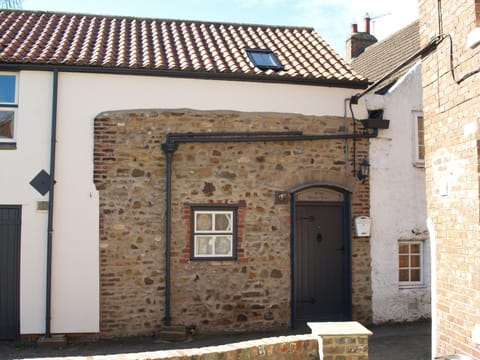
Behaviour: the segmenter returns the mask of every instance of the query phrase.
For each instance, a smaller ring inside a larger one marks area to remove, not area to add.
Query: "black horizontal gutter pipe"
[[[374,129],[373,133],[363,133],[359,134],[351,133],[304,135],[301,131],[279,132],[222,132],[208,133],[202,132],[170,133],[166,135],[166,142],[161,145],[162,150],[166,153],[166,192],[165,229],[165,311],[164,322],[167,327],[171,324],[170,304],[170,294],[171,290],[170,283],[171,271],[170,267],[171,229],[171,182],[173,155],[177,148],[179,143],[217,143],[221,142],[230,143],[235,142],[239,143],[244,142],[264,142],[287,141],[307,141],[320,140],[343,139],[373,138],[378,136],[378,129]]]
[[[273,137],[264,135],[262,136],[246,137],[248,136],[230,137],[191,137],[177,136],[172,139],[170,143],[205,143],[209,142],[213,143],[228,142],[261,142],[284,141],[305,141],[320,140],[343,139],[349,139],[370,138],[378,136],[378,130],[375,128],[373,133],[349,134],[332,134],[310,135],[283,135]]]

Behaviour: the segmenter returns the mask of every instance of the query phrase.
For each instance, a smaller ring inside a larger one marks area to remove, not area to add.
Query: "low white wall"
[[[344,116],[344,99],[354,94],[356,90],[324,87],[261,83],[199,80],[157,77],[65,73],[59,72],[56,175],[52,275],[52,333],[99,332],[99,199],[93,181],[93,122],[98,114],[107,111],[130,109],[158,109],[189,108],[201,110],[225,110],[263,112],[278,112]],[[52,74],[47,72],[22,71],[20,75],[18,121],[18,149],[0,151],[0,160],[7,170],[0,178],[0,204],[23,204],[21,263],[21,334],[43,333],[45,324],[45,286],[47,214],[35,211],[36,200],[47,200],[49,195],[41,196],[28,184],[41,168],[49,172],[52,87]]]
[[[372,219],[371,242],[373,306],[373,319],[375,323],[390,321],[407,321],[430,316],[429,240],[425,240],[424,257],[425,274],[423,287],[411,288],[400,288],[398,278],[398,240],[403,239],[426,238],[426,205],[424,168],[414,166],[415,139],[414,112],[422,109],[421,67],[418,63],[406,76],[398,81],[397,85],[385,95],[368,95],[365,101],[369,109],[384,108],[384,118],[390,120],[390,129],[379,131],[379,137],[370,140],[370,161],[371,215]]]

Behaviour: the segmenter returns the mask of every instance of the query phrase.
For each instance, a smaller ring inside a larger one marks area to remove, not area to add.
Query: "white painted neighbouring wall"
[[[379,137],[370,140],[370,186],[372,227],[371,232],[372,283],[373,322],[378,323],[393,321],[409,321],[430,317],[430,286],[429,245],[426,221],[425,168],[415,166],[414,158],[415,144],[415,115],[422,110],[421,64],[417,63],[406,75],[399,79],[395,85],[384,96],[372,94],[364,97],[368,110],[384,108],[384,119],[390,120],[390,129],[379,130]],[[398,240],[424,239],[424,249],[423,264],[425,270],[423,287],[400,288],[398,278]]]
[[[186,79],[161,77],[60,72],[58,90],[56,179],[53,228],[52,297],[52,333],[99,332],[99,203],[98,194],[93,183],[93,126],[95,117],[102,112],[131,109],[162,109],[189,108],[199,110],[228,110],[252,112],[274,112],[340,116],[344,115],[344,100],[357,92],[353,89],[299,85]],[[0,151],[0,162],[9,169],[8,176],[0,176],[0,204],[23,204],[21,251],[21,334],[43,333],[45,324],[45,284],[47,215],[34,210],[36,200],[48,200],[48,194],[42,198],[28,183],[40,169],[49,170],[52,87],[52,72],[21,71],[19,75],[18,146],[16,150]]]

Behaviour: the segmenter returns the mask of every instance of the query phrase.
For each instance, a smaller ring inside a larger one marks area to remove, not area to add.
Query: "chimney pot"
[[[370,34],[370,22],[371,20],[369,16],[367,16],[364,18],[365,22],[365,32],[368,34]]]
[[[351,25],[352,33],[357,33],[358,31],[358,27],[356,23]]]

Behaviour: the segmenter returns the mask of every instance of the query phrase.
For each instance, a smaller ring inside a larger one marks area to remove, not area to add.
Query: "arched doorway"
[[[351,319],[351,274],[350,229],[350,193],[347,189],[331,185],[316,184],[297,188],[292,191],[292,320],[293,326],[309,321],[338,321]]]

